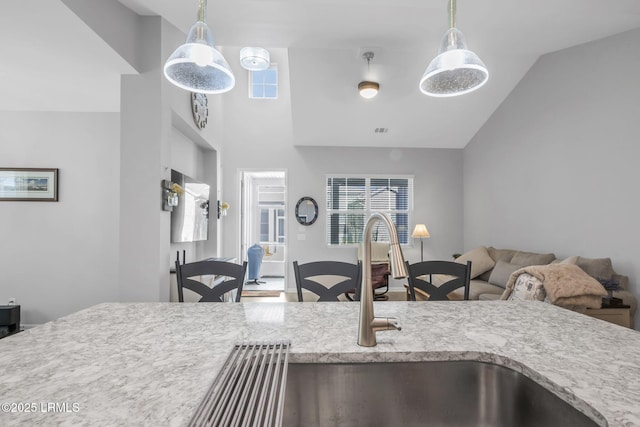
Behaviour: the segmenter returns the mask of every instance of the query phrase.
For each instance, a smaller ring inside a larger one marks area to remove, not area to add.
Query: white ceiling
[[[258,46],[289,49],[290,80],[295,145],[403,146],[463,148],[540,55],[640,27],[640,0],[458,0],[457,27],[465,34],[469,47],[481,57],[490,71],[490,81],[477,92],[455,98],[430,98],[419,93],[418,82],[427,64],[437,53],[440,40],[448,25],[447,0],[251,0],[209,0],[207,21],[214,32],[217,45],[225,47]],[[0,8],[0,110],[119,111],[119,75],[135,71],[58,0],[4,0]],[[185,32],[196,19],[198,0],[118,0],[123,4],[142,15],[160,15]],[[381,84],[380,94],[371,101],[357,96],[356,85],[362,79],[373,79]],[[369,71],[360,55],[363,47],[374,47],[376,52]],[[377,127],[390,128],[386,134],[373,133]]]

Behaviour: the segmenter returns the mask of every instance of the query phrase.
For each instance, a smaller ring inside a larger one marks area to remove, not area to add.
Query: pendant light
[[[437,97],[448,97],[460,95],[476,90],[486,83],[489,74],[485,65],[476,54],[468,49],[463,34],[455,26],[456,0],[449,0],[449,13],[450,27],[443,37],[438,56],[434,58],[426,69],[419,84],[421,92],[427,95]]]
[[[361,96],[366,99],[370,99],[374,97],[378,94],[379,90],[379,85],[377,82],[369,81],[361,81],[358,85],[358,90]],[[368,51],[362,54],[363,59],[367,61],[367,70],[369,73],[370,62],[374,56],[374,52]]]
[[[235,86],[235,78],[227,62],[221,53],[215,49],[213,36],[211,31],[205,22],[207,0],[200,0],[200,3],[197,22],[190,29],[185,43],[177,48],[165,63],[164,68],[165,77],[173,84],[181,88],[195,93],[216,94],[227,92]]]

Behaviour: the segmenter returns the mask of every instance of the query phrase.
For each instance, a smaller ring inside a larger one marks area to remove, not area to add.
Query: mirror
[[[177,183],[181,188],[182,192],[177,196],[178,200],[171,213],[171,242],[190,242],[208,240],[209,197],[210,185],[198,181],[172,169],[171,174],[171,179],[172,183]]]
[[[309,197],[303,197],[296,203],[295,214],[296,218],[299,223],[306,226],[311,225],[315,222],[318,216],[318,206],[316,202],[313,198]]]

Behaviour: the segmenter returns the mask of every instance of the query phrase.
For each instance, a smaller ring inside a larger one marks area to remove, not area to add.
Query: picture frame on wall
[[[0,168],[0,201],[58,201],[58,168]]]

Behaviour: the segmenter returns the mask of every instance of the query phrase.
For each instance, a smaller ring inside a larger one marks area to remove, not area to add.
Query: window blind
[[[361,243],[364,226],[366,221],[373,212],[383,212],[389,214],[397,229],[400,244],[407,244],[409,240],[409,217],[413,203],[413,177],[402,176],[398,177],[327,176],[326,192],[327,198],[327,244],[332,245],[355,245]],[[377,224],[372,237],[373,241],[389,241],[388,231],[382,224]]]

